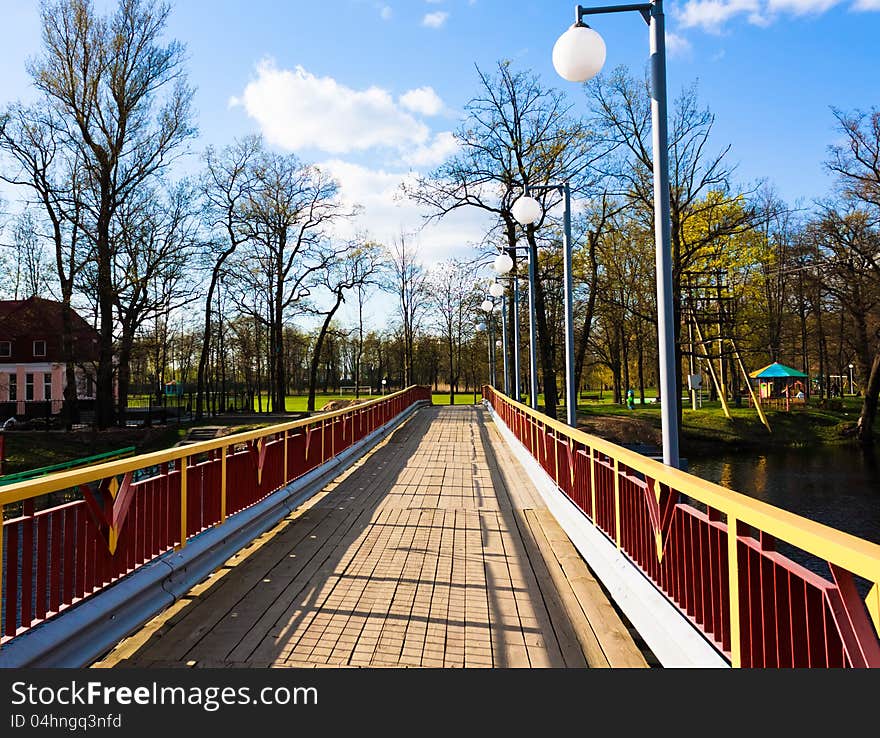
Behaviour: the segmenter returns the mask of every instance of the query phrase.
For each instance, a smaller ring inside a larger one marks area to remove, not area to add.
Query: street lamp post
[[[480,307],[486,314],[486,323],[483,325],[487,333],[488,362],[488,382],[494,388],[496,384],[495,377],[494,346],[492,323],[492,314],[494,307],[494,302],[487,298],[482,303]]]
[[[501,299],[501,320],[502,332],[501,345],[502,353],[503,385],[505,395],[509,395],[509,383],[507,333],[507,321],[506,298],[504,286],[497,281],[493,281],[489,287],[489,291],[492,296]]]
[[[513,204],[512,213],[515,219],[522,225],[533,224],[540,219],[542,212],[541,204],[529,195],[530,190],[559,190],[563,196],[564,203],[563,230],[564,276],[565,336],[565,388],[566,422],[570,427],[577,427],[576,413],[577,407],[577,389],[575,385],[574,366],[573,292],[572,265],[572,249],[570,207],[570,187],[568,181],[561,184],[547,185],[528,185],[524,187],[524,194]],[[530,251],[530,280],[534,279],[536,255]],[[531,281],[530,294],[534,292],[534,281]],[[534,340],[531,348],[534,367]],[[530,309],[534,306],[530,300]]]
[[[518,281],[514,275],[513,281],[512,332],[511,338],[513,345],[513,381],[512,386],[514,399],[520,401],[520,372],[519,349],[519,298]],[[513,259],[508,253],[501,253],[494,259],[493,268],[498,275],[505,275],[513,270],[515,265]]]
[[[854,395],[854,391],[853,372],[854,365],[851,363],[849,363],[848,368],[849,368],[850,390],[850,395]]]
[[[535,334],[536,336],[535,321],[535,260],[530,253],[528,264],[529,295],[528,293],[529,309],[528,308],[529,317],[530,386],[529,396],[530,400],[529,404],[533,409],[537,409],[537,370]],[[516,275],[510,277],[514,282],[515,295],[518,294],[518,283]],[[513,252],[518,248],[528,248],[526,247],[510,247]]]
[[[646,3],[588,8],[576,5],[574,25],[560,36],[553,48],[553,64],[560,76],[571,82],[586,82],[600,72],[605,60],[605,45],[600,35],[583,22],[583,16],[621,12],[638,11],[648,24],[651,61],[651,92],[656,276],[658,315],[658,349],[659,353],[663,458],[665,464],[675,467],[679,465],[678,431],[678,389],[676,385],[671,256],[671,232],[668,165],[665,24],[661,0]]]

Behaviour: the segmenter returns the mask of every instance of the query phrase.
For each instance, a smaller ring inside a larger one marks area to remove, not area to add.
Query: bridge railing
[[[880,667],[880,546],[709,482],[563,424],[509,398],[490,387],[484,387],[484,398],[561,491],[704,635],[736,667]],[[825,566],[822,575],[777,550],[777,542],[787,544]]]
[[[419,401],[430,401],[430,388],[414,387],[332,412],[202,442],[25,481],[0,488],[0,519],[3,523],[0,544],[0,645],[98,592],[162,554],[185,546],[193,537],[254,504],[336,456]]]

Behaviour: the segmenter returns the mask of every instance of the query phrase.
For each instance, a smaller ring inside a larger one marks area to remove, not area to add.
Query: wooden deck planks
[[[481,409],[467,407],[422,409],[369,455],[314,498],[229,561],[221,569],[97,663],[100,667],[147,665],[205,666],[524,667],[645,666],[643,659],[604,594]]]

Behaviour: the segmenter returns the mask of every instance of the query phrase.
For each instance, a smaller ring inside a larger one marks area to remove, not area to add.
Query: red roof
[[[0,363],[51,362],[63,362],[61,339],[64,304],[60,302],[35,296],[23,300],[0,300],[0,342],[10,342],[12,356],[0,358]],[[99,333],[71,308],[66,308],[70,311],[73,329],[75,361],[81,362],[97,360]],[[45,356],[34,356],[33,341],[46,341]]]

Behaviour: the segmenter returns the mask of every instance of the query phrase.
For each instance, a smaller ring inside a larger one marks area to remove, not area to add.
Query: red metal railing
[[[487,387],[483,394],[500,418],[556,484],[558,488],[736,667],[880,667],[880,546],[779,509],[672,468],[598,438],[570,428]],[[778,539],[827,563],[829,578],[819,575],[774,550]],[[867,583],[868,594],[863,602],[855,576]]]
[[[183,547],[188,540],[254,504],[332,458],[418,402],[432,400],[428,387],[411,388],[345,409],[293,422],[9,485],[0,491],[0,517],[3,533],[0,547],[0,645],[95,593],[171,549]],[[54,505],[46,495],[71,499]],[[15,516],[3,521],[5,510],[15,510]]]

